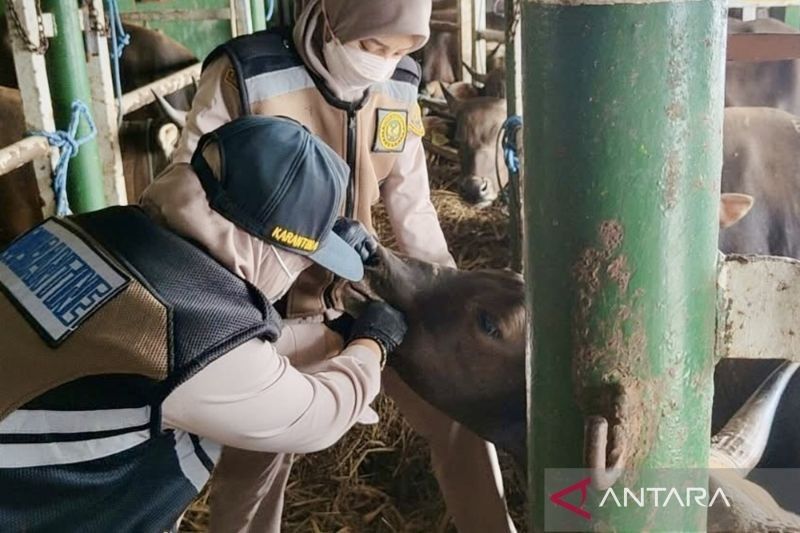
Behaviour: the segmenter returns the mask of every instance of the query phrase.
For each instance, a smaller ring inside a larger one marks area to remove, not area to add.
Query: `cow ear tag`
[[[408,130],[408,112],[405,110],[377,109],[377,124],[374,143],[372,151],[382,153],[400,153],[404,151]]]

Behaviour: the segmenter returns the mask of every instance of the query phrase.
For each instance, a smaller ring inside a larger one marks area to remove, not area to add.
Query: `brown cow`
[[[433,82],[449,84],[460,79],[459,71],[461,67],[459,62],[458,39],[455,33],[446,31],[434,30],[431,34],[430,39],[419,55],[422,63],[422,79],[425,86]],[[434,2],[431,21],[456,23],[458,7],[456,2]],[[504,63],[504,46],[501,42],[487,56],[487,70],[490,71]],[[486,20],[487,29],[505,31],[505,20],[502,15],[489,11]]]
[[[488,440],[511,453],[520,465],[526,464],[526,395],[525,370],[526,318],[523,281],[520,276],[506,271],[460,271],[398,256],[381,247],[367,271],[366,281],[349,287],[344,305],[354,314],[369,299],[383,299],[406,313],[409,329],[406,338],[390,362],[404,380],[425,399]],[[772,435],[765,459],[760,464],[769,464],[771,449],[776,447],[797,451],[800,442],[795,434],[796,419],[792,425],[771,424],[778,407],[778,421],[787,416],[795,417],[800,404],[800,374],[791,381],[799,364],[783,363],[748,402],[743,402],[753,390],[735,383],[733,390],[746,393],[733,399],[735,407],[743,406],[712,439],[711,468],[737,468],[748,472],[758,464],[771,429]],[[715,507],[710,515],[711,525],[736,525],[735,530],[795,530],[800,527],[800,517],[783,509],[774,497],[736,471],[711,471],[712,485],[723,487],[732,504],[732,509]],[[743,384],[759,385],[760,376],[739,375]],[[716,379],[717,390],[724,390],[729,384]],[[714,403],[715,416],[721,402],[718,394]],[[788,384],[790,392],[782,402],[781,397]]]
[[[193,64],[199,61],[188,48],[158,31],[131,24],[124,23],[123,27],[130,36],[130,44],[124,49],[120,62],[120,73],[122,92],[126,93],[150,83]],[[13,58],[6,17],[0,15],[0,84],[7,87],[18,88],[18,83],[13,65]],[[184,110],[190,109],[195,89],[191,85],[166,97],[174,107]],[[158,105],[151,104],[128,115],[129,120],[161,117]]]
[[[179,133],[177,126],[164,119],[145,119],[141,121],[123,122],[119,136],[127,193],[131,201],[135,201],[154,176],[167,166],[169,156],[177,144]],[[5,245],[18,235],[42,220],[41,205],[32,165],[26,165],[0,177],[0,246]],[[21,139],[26,131],[19,90],[0,87],[0,137],[0,147],[5,147]]]
[[[478,207],[489,206],[497,197],[501,188],[509,181],[507,169],[497,148],[499,132],[507,115],[506,99],[492,96],[481,96],[471,97],[466,95],[467,91],[455,92],[448,87],[444,92],[449,108],[455,119],[455,142],[459,150],[461,179],[460,181],[461,193],[465,200]]]
[[[719,247],[724,252],[741,252],[776,255],[800,258],[800,158],[800,118],[778,109],[744,107],[740,108],[726,108],[724,117],[722,187],[723,192],[738,192],[748,194],[757,199],[751,213],[735,226],[723,232]]]
[[[35,178],[33,171],[29,164],[0,177],[0,247],[13,238],[41,221],[41,206]],[[25,122],[22,110],[22,104],[19,91],[0,86],[0,122],[2,126],[0,130],[0,147],[5,147],[21,139],[25,132]]]
[[[785,60],[783,61],[757,62],[727,62],[726,71],[725,105],[729,107],[738,106],[762,106],[778,108],[796,114],[800,114],[800,60]],[[769,18],[744,21],[728,18],[728,34],[749,33],[798,33],[796,29],[778,20]]]

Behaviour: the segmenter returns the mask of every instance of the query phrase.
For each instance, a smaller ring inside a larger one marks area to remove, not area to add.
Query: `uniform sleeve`
[[[380,389],[379,357],[364,346],[348,346],[337,356],[304,368],[303,373],[293,367],[286,357],[279,355],[272,344],[253,339],[216,360],[172,392],[162,405],[163,425],[209,438],[221,444],[247,450],[280,453],[308,453],[324,449],[337,442],[368,408]]]
[[[197,90],[177,147],[172,158],[172,162],[190,162],[191,158],[201,136],[206,133],[212,131],[240,115],[240,107],[238,101],[238,91],[233,81],[225,81],[229,71],[233,68],[227,57],[221,56],[204,69],[199,80]]]
[[[415,135],[409,135],[405,150],[398,158],[390,174],[382,184],[381,193],[394,234],[402,251],[411,257],[455,268],[455,262],[450,254],[434,207],[430,198],[430,189],[425,154],[421,138]]]

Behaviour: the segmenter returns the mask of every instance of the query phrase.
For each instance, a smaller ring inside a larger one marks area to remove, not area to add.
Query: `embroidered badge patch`
[[[130,279],[97,253],[84,241],[60,223],[51,219],[19,238],[0,254],[0,287],[25,315],[28,321],[50,345],[58,345],[89,316],[113,297],[129,283]]]
[[[233,88],[238,90],[238,81],[235,70],[232,67],[226,70],[223,80]]]
[[[403,110],[399,110],[377,109],[377,123],[376,134],[373,149],[374,152],[401,152],[404,150],[408,129],[407,111]]]
[[[410,112],[408,120],[408,127],[409,131],[420,137],[424,137],[425,133],[424,122],[423,124],[421,108],[417,102],[415,102]]]

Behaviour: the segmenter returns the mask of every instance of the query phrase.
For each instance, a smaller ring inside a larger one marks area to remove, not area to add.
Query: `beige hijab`
[[[417,41],[412,51],[422,48],[429,38],[430,32],[429,28],[432,5],[432,0],[305,0],[297,18],[293,35],[296,48],[307,67],[323,78],[328,86],[341,98],[347,88],[339,88],[330,75],[322,60],[321,50],[323,42],[322,35],[326,16],[333,32],[342,43],[389,35],[409,35],[415,37]]]
[[[140,201],[142,207],[153,219],[177,233],[198,243],[211,255],[232,272],[256,286],[272,302],[277,301],[291,286],[300,272],[312,264],[307,258],[275,247],[243,230],[211,208],[204,190],[191,165],[187,163],[175,163],[145,190]],[[203,152],[215,175],[219,166],[219,155],[215,144],[211,143]]]

